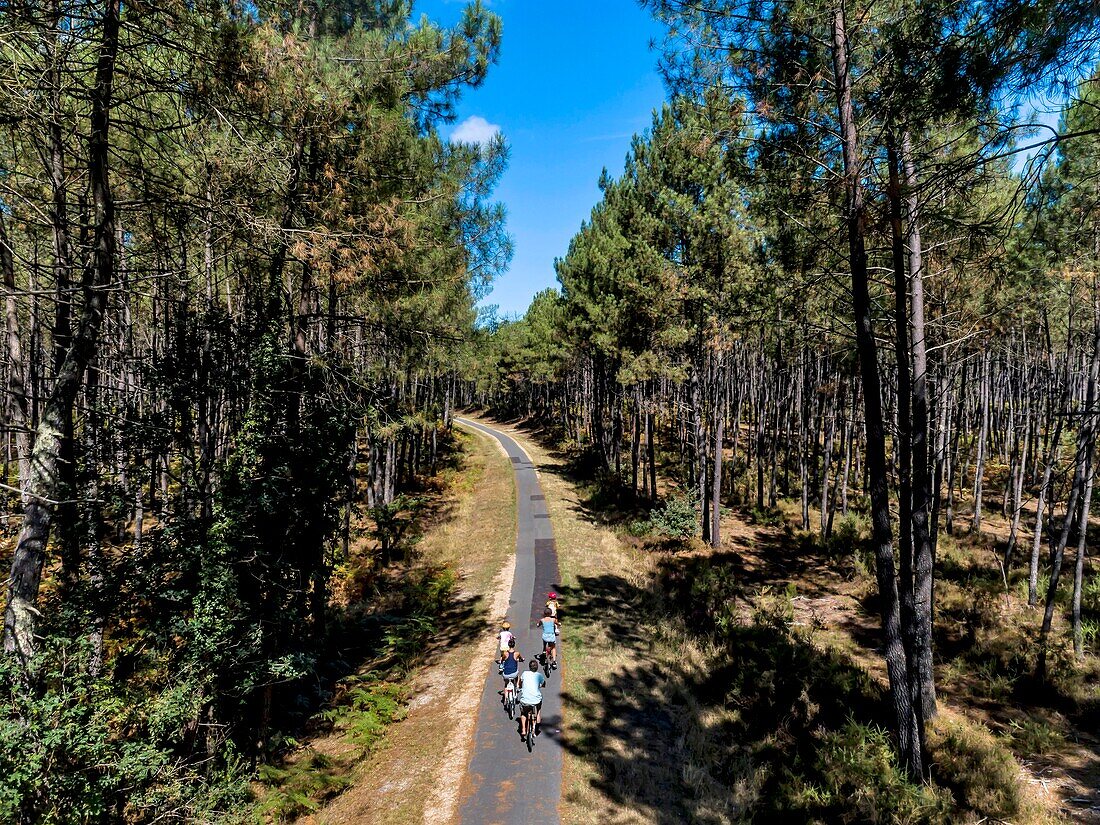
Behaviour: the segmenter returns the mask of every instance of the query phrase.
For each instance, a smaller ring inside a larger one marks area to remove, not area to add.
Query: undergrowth
[[[1016,817],[1021,811],[1018,768],[1008,744],[1038,752],[1056,747],[1056,734],[1029,726],[1002,740],[975,724],[943,723],[929,735],[929,758],[934,767],[933,784],[912,783],[904,774],[887,731],[891,717],[884,688],[863,668],[819,638],[812,629],[794,626],[793,613],[794,585],[743,592],[736,582],[732,568],[717,558],[663,559],[653,591],[660,596],[660,614],[680,618],[684,631],[717,648],[712,678],[695,687],[703,706],[736,709],[722,731],[730,745],[721,760],[748,757],[743,780],[754,776],[755,798],[750,814],[762,821],[938,823]],[[844,529],[846,544],[860,534]]]
[[[371,669],[347,677],[339,682],[333,701],[310,721],[316,732],[337,735],[342,743],[338,756],[331,756],[312,750],[294,750],[279,763],[262,766],[258,774],[264,789],[255,813],[263,820],[288,821],[315,811],[351,785],[354,768],[382,741],[388,726],[405,718],[410,690],[408,678],[410,668],[431,637],[456,585],[456,576],[450,568],[431,568],[412,575],[401,576],[398,594],[390,593],[390,601],[397,605],[398,612],[375,618],[385,624]],[[301,744],[292,739],[286,743],[290,749],[297,749]]]

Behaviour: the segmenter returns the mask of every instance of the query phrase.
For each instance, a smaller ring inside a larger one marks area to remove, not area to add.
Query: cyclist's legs
[[[544,651],[549,657],[551,661],[556,661],[556,642],[553,641],[543,640]]]

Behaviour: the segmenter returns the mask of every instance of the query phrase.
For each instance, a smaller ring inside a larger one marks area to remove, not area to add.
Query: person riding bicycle
[[[545,608],[543,617],[540,622],[542,632],[543,650],[549,657],[551,664],[556,667],[556,638],[560,631],[560,625],[557,619],[552,614],[550,608]]]
[[[540,732],[541,720],[541,710],[543,699],[541,691],[546,683],[546,678],[539,672],[537,661],[531,660],[529,670],[522,673],[519,679],[519,699],[522,709],[520,716],[520,733],[521,739],[527,738],[527,726],[526,708],[535,708],[535,731],[536,735]]]
[[[516,683],[520,674],[520,668],[519,663],[524,661],[524,657],[521,655],[516,647],[516,642],[513,637],[509,642],[508,650],[501,654],[499,666],[500,668],[500,673],[504,680],[505,690],[509,682]]]
[[[503,621],[500,627],[498,649],[499,656],[503,656],[508,650],[510,641],[515,641],[515,637],[510,630],[510,623],[507,621]]]
[[[550,610],[552,616],[555,620],[559,618],[558,614],[559,606],[557,593],[552,591],[547,594],[546,609]]]

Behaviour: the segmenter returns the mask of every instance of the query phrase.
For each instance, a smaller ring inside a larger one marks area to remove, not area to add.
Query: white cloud
[[[499,125],[488,122],[485,118],[476,115],[467,118],[455,127],[450,136],[450,141],[456,143],[470,143],[480,145],[485,145],[501,132]]]

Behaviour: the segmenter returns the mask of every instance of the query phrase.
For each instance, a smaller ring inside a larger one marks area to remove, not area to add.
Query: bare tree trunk
[[[906,194],[906,203],[912,375],[912,415],[911,438],[912,460],[912,534],[914,558],[915,643],[916,673],[910,675],[918,680],[919,703],[915,709],[918,715],[918,733],[923,735],[925,723],[937,714],[933,665],[932,628],[934,601],[934,549],[929,521],[933,505],[932,478],[929,471],[929,402],[923,280],[923,256],[916,171],[909,134],[907,130],[902,137],[902,161]]]
[[[1084,563],[1087,547],[1087,539],[1089,519],[1095,474],[1093,464],[1094,445],[1090,445],[1089,464],[1078,529],[1079,533],[1073,585],[1072,606],[1072,629],[1074,653],[1078,660],[1084,656],[1083,632],[1081,620],[1081,603],[1083,583]]]
[[[845,418],[845,455],[841,483],[840,499],[842,516],[846,516],[848,512],[848,492],[852,458],[854,450],[853,422],[857,400],[855,391],[853,387],[852,400],[852,408]]]
[[[954,499],[955,482],[958,465],[959,440],[962,428],[964,411],[966,400],[966,390],[969,366],[969,358],[964,358],[956,408],[952,428],[952,437],[946,452],[947,464],[947,488],[945,526],[948,535],[954,535]]]
[[[78,330],[68,349],[37,429],[22,528],[13,559],[4,619],[3,642],[5,651],[26,659],[33,655],[38,612],[36,604],[53,516],[58,478],[58,464],[65,416],[70,414],[87,366],[95,353],[107,299],[107,289],[112,278],[115,253],[114,203],[109,182],[109,130],[115,62],[119,46],[120,0],[107,0],[102,22],[102,38],[93,90],[88,169],[95,210],[95,249],[92,263],[85,275],[84,298]]]
[[[15,441],[19,468],[20,486],[23,491],[23,507],[27,504],[26,491],[31,472],[30,458],[31,454],[30,418],[25,371],[25,365],[20,336],[20,325],[17,311],[14,257],[2,210],[0,210],[0,269],[5,289],[7,351],[9,363],[8,374],[8,389],[10,397],[11,424],[15,430]]]
[[[983,478],[986,453],[986,444],[989,432],[990,400],[991,391],[990,384],[990,355],[986,350],[982,356],[981,387],[981,420],[977,445],[977,452],[973,495],[974,499],[974,508],[972,522],[972,531],[977,532],[981,530],[982,510]]]
[[[1058,458],[1058,447],[1065,417],[1063,413],[1069,396],[1067,374],[1067,383],[1062,395],[1059,413],[1056,417],[1054,433],[1048,445],[1044,463],[1043,475],[1039,490],[1036,509],[1036,514],[1029,567],[1028,605],[1032,607],[1036,606],[1038,601],[1038,586],[1039,564],[1046,502],[1051,490],[1053,470]]]
[[[725,403],[723,371],[716,357],[715,367],[714,410],[714,430],[712,488],[711,522],[710,539],[711,545],[717,548],[721,545],[720,534],[723,449],[725,416]]]
[[[1083,416],[1077,439],[1076,468],[1060,536],[1052,551],[1052,562],[1043,620],[1039,636],[1039,649],[1036,673],[1038,681],[1045,681],[1047,674],[1048,639],[1054,614],[1056,594],[1065,550],[1072,527],[1075,521],[1076,509],[1084,488],[1087,474],[1091,473],[1091,465],[1094,447],[1096,383],[1100,369],[1100,306],[1094,295],[1094,332],[1093,349],[1089,367]]]
[[[1004,556],[1003,568],[1006,579],[1011,568],[1013,554],[1017,543],[1019,527],[1023,505],[1023,497],[1024,479],[1028,457],[1028,451],[1031,441],[1032,415],[1032,407],[1029,397],[1025,404],[1024,417],[1024,435],[1020,446],[1015,469],[1015,474],[1012,479],[1012,491],[1013,503],[1009,537]]]
[[[857,347],[864,392],[866,455],[882,627],[884,632],[885,656],[899,750],[908,773],[915,778],[923,775],[922,757],[909,690],[909,680],[900,624],[900,610],[895,573],[886,468],[885,443],[876,342],[872,326],[866,248],[864,235],[866,216],[862,183],[862,169],[855,116],[851,95],[851,79],[848,63],[848,42],[844,7],[839,3],[833,10],[832,40],[834,76],[845,173],[847,224]]]
[[[819,528],[822,539],[827,538],[826,526],[828,519],[830,473],[833,457],[833,451],[836,427],[836,409],[837,395],[842,391],[842,387],[835,387],[830,397],[829,408],[826,424],[825,444],[821,477],[819,517]]]
[[[653,412],[647,407],[646,414],[646,443],[648,468],[650,483],[650,496],[655,502],[658,496],[656,476],[655,455],[654,428]]]
[[[914,736],[923,752],[923,723],[920,713],[921,701],[917,676],[918,618],[915,589],[915,558],[913,536],[913,501],[912,478],[913,448],[911,407],[913,396],[911,369],[906,256],[902,209],[902,199],[897,148],[892,139],[888,149],[889,196],[890,205],[892,260],[894,273],[895,357],[897,373],[896,425],[897,429],[894,454],[898,479],[898,583],[902,632],[908,671],[908,686],[912,711],[917,720]]]

